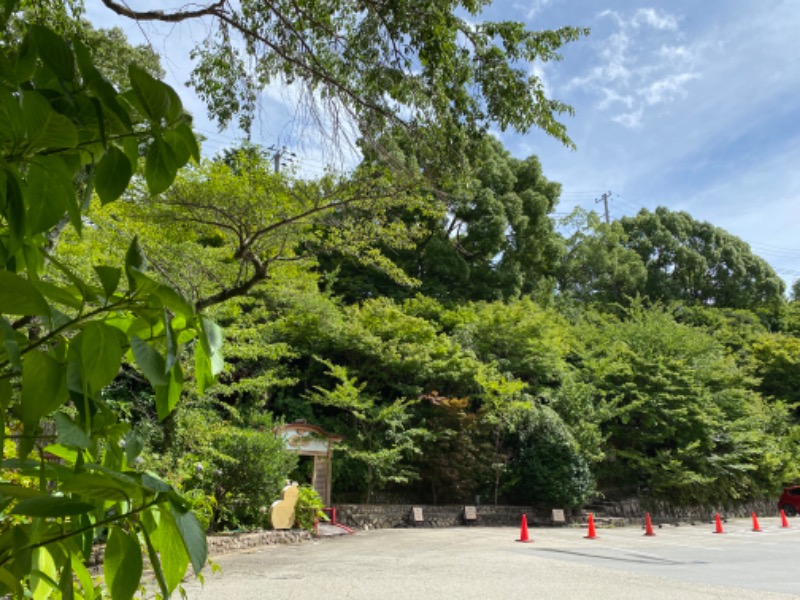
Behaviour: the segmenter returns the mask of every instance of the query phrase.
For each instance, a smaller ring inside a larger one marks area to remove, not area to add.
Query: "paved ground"
[[[516,543],[520,531],[509,528],[402,529],[359,532],[355,535],[292,546],[269,547],[253,552],[219,558],[222,574],[207,574],[204,588],[193,582],[187,585],[189,599],[274,599],[442,599],[477,600],[514,598],[579,599],[759,599],[800,598],[800,519],[793,520],[791,529],[781,529],[778,519],[761,519],[762,533],[753,533],[750,519],[725,524],[725,534],[714,534],[712,524],[656,529],[656,537],[644,537],[641,528],[598,529],[598,539],[585,540],[586,529],[530,529],[532,544]]]

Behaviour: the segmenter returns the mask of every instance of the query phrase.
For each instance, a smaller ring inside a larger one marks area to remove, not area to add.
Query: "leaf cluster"
[[[122,265],[95,264],[86,278],[52,255],[51,248],[67,224],[79,235],[85,227],[85,212],[94,193],[106,204],[120,197],[130,184],[144,150],[144,178],[152,194],[168,188],[180,167],[199,151],[177,93],[134,65],[128,69],[131,90],[121,93],[99,72],[86,45],[76,36],[66,40],[42,25],[31,25],[0,59],[0,383],[0,421],[16,442],[15,458],[2,457],[0,500],[4,513],[20,517],[4,522],[0,535],[0,594],[96,598],[102,593],[83,564],[100,532],[108,532],[103,571],[111,598],[132,598],[143,574],[142,554],[147,553],[163,596],[169,595],[181,581],[189,564],[198,573],[207,559],[204,532],[186,502],[168,483],[135,467],[142,443],[104,398],[104,391],[125,365],[135,365],[154,388],[157,414],[164,419],[179,402],[184,377],[179,357],[189,343],[196,347],[195,373],[201,388],[213,381],[221,340],[217,325],[197,313],[176,291],[147,275],[145,258],[136,239],[129,244]],[[16,3],[6,2],[0,15],[0,28],[7,28]]]

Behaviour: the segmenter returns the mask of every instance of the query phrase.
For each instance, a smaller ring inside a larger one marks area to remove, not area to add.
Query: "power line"
[[[751,242],[751,247],[759,249],[759,252],[787,257],[788,258],[800,258],[800,249],[794,249],[775,246],[758,242]]]

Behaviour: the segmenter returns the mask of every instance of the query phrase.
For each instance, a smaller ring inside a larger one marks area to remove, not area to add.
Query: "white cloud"
[[[604,110],[616,104],[621,104],[630,110],[633,106],[634,102],[634,98],[628,94],[622,95],[613,89],[606,87],[604,87],[600,90],[605,96],[597,106],[600,110]]]
[[[631,43],[630,39],[627,34],[623,32],[619,32],[609,37],[606,44],[601,51],[601,55],[606,62],[602,69],[602,76],[607,79],[627,81],[630,77],[630,70],[628,66],[629,61],[627,53]]]
[[[637,10],[634,16],[629,23],[634,27],[639,27],[642,23],[656,29],[665,30],[676,30],[678,27],[678,21],[676,17],[672,15],[658,11],[652,8],[642,8]]]
[[[681,36],[678,16],[651,8],[641,8],[628,15],[612,10],[602,11],[597,18],[613,21],[613,32],[593,42],[596,47],[595,62],[583,73],[572,78],[565,89],[577,88],[600,98],[594,108],[603,111],[618,109],[621,103],[626,110],[621,113],[610,113],[607,119],[629,129],[638,129],[647,120],[647,108],[668,103],[687,96],[690,82],[702,77],[696,67],[698,48],[676,42]]]
[[[658,55],[674,64],[695,64],[696,52],[684,45],[677,46],[671,45],[662,45],[658,51]]]
[[[586,74],[572,78],[565,88],[570,89],[601,84],[606,86],[609,82],[620,81],[625,82],[630,79],[631,73],[627,51],[631,41],[624,32],[618,32],[606,39],[600,49],[599,56],[603,59],[600,65],[593,66]]]
[[[640,90],[640,94],[646,104],[651,106],[663,103],[668,102],[678,97],[685,97],[687,93],[685,87],[688,82],[699,77],[696,73],[677,73],[653,82],[648,86],[642,90]]]
[[[621,27],[625,26],[626,22],[625,21],[618,12],[610,9],[608,9],[598,14],[598,18],[609,17],[616,21],[619,26]]]
[[[524,14],[525,21],[530,21],[536,17],[545,7],[553,2],[553,0],[530,0],[524,4],[515,2],[512,7]]]
[[[642,125],[643,108],[641,105],[633,111],[616,115],[611,118],[611,120],[629,129],[640,129]]]

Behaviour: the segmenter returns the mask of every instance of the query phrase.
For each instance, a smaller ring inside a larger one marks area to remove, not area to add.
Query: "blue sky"
[[[548,177],[565,185],[559,213],[574,207],[599,208],[594,201],[603,191],[612,191],[611,218],[662,205],[708,221],[744,239],[789,282],[800,276],[800,69],[800,44],[795,40],[800,27],[800,3],[796,0],[729,0],[650,2],[632,1],[542,0],[504,3],[532,27],[550,28],[570,24],[591,27],[591,36],[564,49],[562,62],[545,65],[541,70],[551,95],[574,106],[576,115],[565,122],[579,149],[569,152],[540,134],[500,136],[513,155],[538,154]],[[500,3],[486,14],[502,14]]]
[[[537,131],[526,135],[495,132],[512,154],[520,158],[536,153],[548,178],[564,184],[558,214],[570,212],[575,206],[598,210],[595,200],[604,192],[611,192],[610,211],[612,219],[661,206],[687,211],[742,238],[790,283],[800,277],[800,110],[800,0],[660,0],[497,0],[483,12],[486,19],[523,21],[536,30],[571,25],[590,27],[591,35],[563,49],[563,61],[535,66],[550,95],[575,107],[576,116],[563,119],[578,150],[569,150]],[[299,166],[309,172],[319,172],[330,156],[292,108],[293,96],[284,90],[268,90],[255,128],[254,139],[265,145],[286,145],[296,152]],[[148,40],[163,56],[182,57],[204,33],[200,27],[135,26],[117,19],[96,0],[87,0],[88,16],[97,26],[122,25],[133,41]],[[188,79],[189,63],[182,58],[165,61],[169,82],[179,89],[201,132],[208,137],[207,152],[242,139],[236,130],[220,132],[205,117],[203,105],[180,85]],[[162,8],[171,2],[129,1],[134,8]]]

